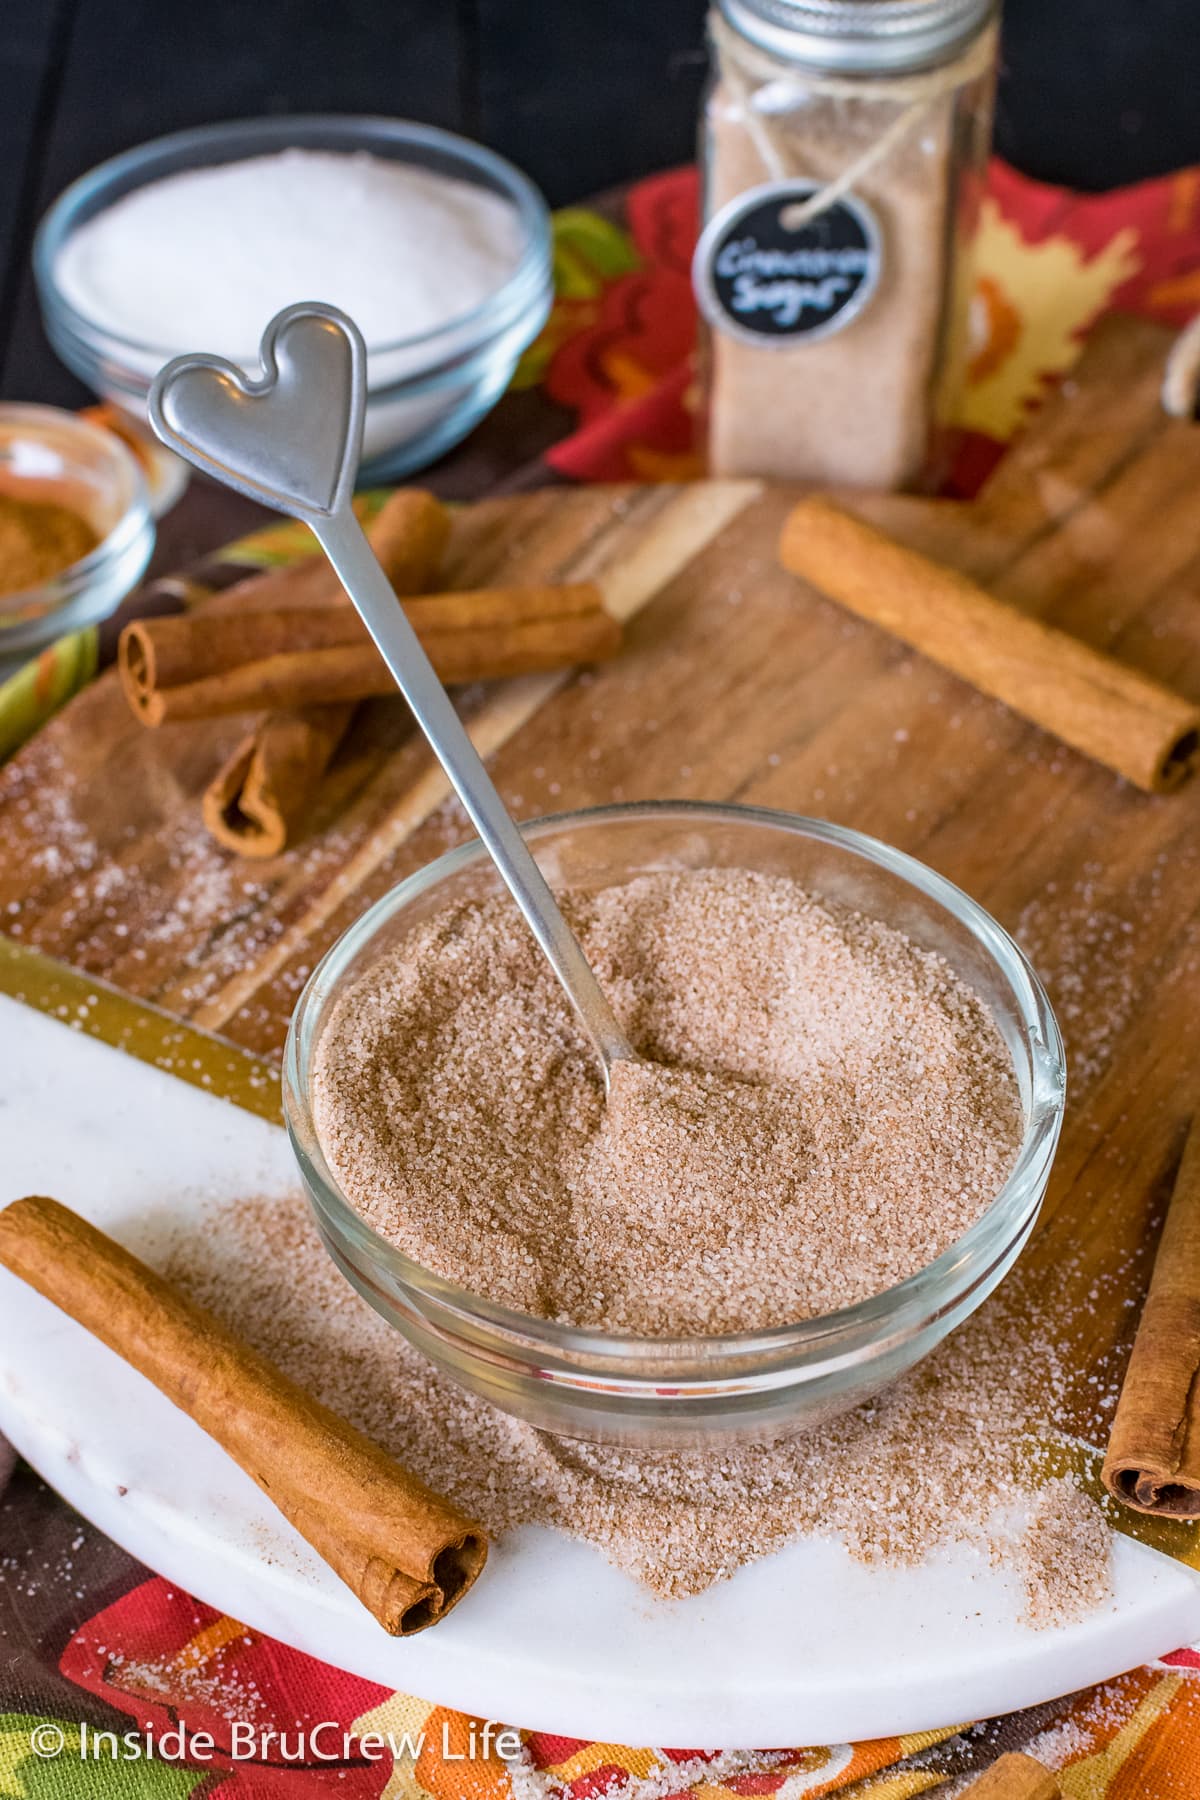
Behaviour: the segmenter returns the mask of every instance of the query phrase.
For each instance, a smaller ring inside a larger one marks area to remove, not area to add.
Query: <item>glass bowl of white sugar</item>
[[[34,247],[34,268],[47,336],[64,363],[96,392],[140,418],[154,374],[171,357],[190,350],[221,353],[256,374],[261,330],[281,307],[300,301],[331,302],[354,317],[368,345],[368,397],[364,441],[365,478],[395,478],[426,466],[464,437],[505,392],[521,354],[545,324],[552,300],[550,220],[542,195],[520,171],[484,147],[437,128],[387,118],[311,115],[217,124],[152,141],[102,164],[67,189],[42,220]]]

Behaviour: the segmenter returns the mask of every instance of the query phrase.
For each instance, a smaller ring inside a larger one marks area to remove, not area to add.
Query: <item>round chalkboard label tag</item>
[[[813,182],[789,181],[762,185],[739,195],[709,221],[699,240],[693,262],[693,283],[700,308],[715,329],[761,348],[788,348],[827,336],[845,327],[869,301],[879,281],[882,239],[870,208],[853,194],[844,195],[807,222],[797,224],[789,217],[819,189]]]

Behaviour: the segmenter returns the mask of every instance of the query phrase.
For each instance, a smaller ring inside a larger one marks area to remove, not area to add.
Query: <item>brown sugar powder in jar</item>
[[[988,151],[996,35],[988,0],[723,0],[711,19],[715,72],[704,116],[705,228],[693,267],[697,296],[708,323],[708,447],[711,472],[900,489],[930,482],[944,456],[944,428],[962,377],[970,283],[969,249]]]
[[[424,921],[362,976],[335,1007],[314,1059],[313,1116],[324,1154],[345,1195],[371,1225],[419,1263],[479,1295],[558,1322],[656,1336],[752,1330],[823,1315],[886,1289],[932,1262],[976,1220],[999,1191],[1016,1155],[1021,1126],[1015,1078],[1006,1050],[977,998],[942,960],[886,925],[820,902],[789,878],[726,869],[645,875],[595,892],[564,895],[564,907],[625,1031],[649,1064],[618,1066],[608,1104],[594,1056],[543,958],[508,897],[456,903]]]

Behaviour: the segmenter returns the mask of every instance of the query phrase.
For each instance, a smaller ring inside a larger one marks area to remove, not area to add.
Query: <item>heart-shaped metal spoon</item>
[[[409,623],[352,510],[351,501],[360,455],[365,404],[366,350],[358,329],[348,317],[330,306],[306,302],[279,313],[265,330],[260,347],[262,379],[250,381],[239,367],[220,357],[192,353],[172,360],[156,376],[148,399],[150,421],[163,442],[213,478],[310,525],[593,1043],[608,1086],[614,1062],[637,1059],[575,937]]]

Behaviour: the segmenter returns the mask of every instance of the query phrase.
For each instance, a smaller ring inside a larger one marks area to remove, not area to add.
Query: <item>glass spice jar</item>
[[[964,372],[971,283],[970,256],[989,148],[997,39],[995,0],[719,0],[710,17],[713,70],[703,116],[704,225],[692,275],[706,330],[706,406],[710,473],[898,489],[932,486],[946,464],[949,421]]]

